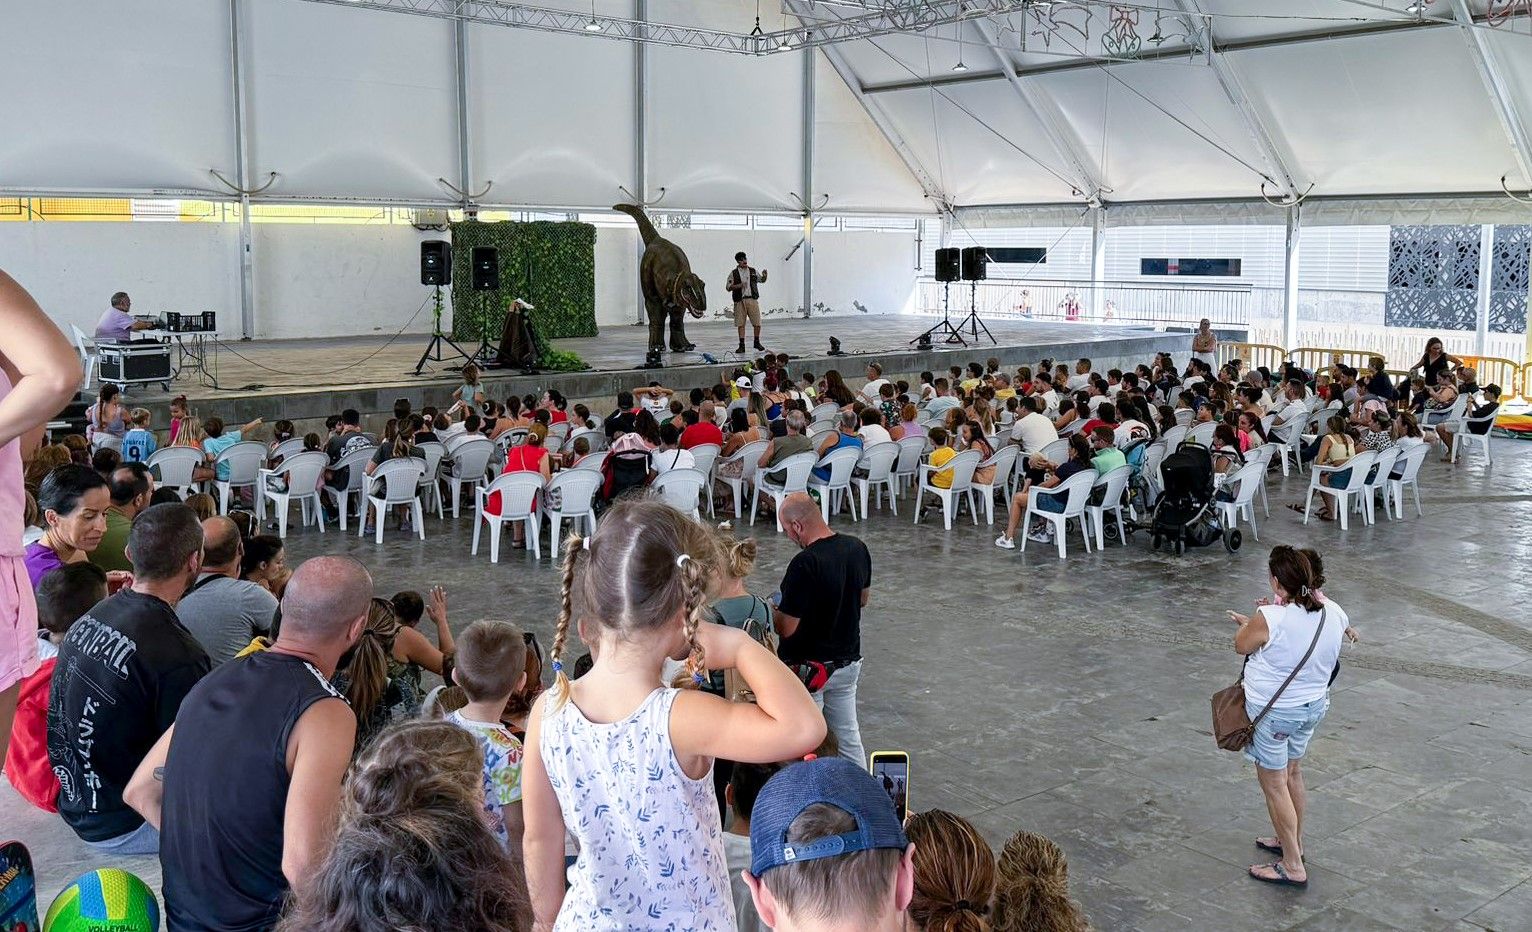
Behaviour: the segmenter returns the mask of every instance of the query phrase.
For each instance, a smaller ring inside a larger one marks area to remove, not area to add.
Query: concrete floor
[[[1178,558],[1150,552],[1145,540],[1060,562],[1049,547],[1008,554],[992,547],[995,530],[961,521],[950,534],[928,519],[912,532],[909,510],[838,528],[863,536],[875,557],[874,595],[864,618],[863,735],[867,748],[906,748],[913,754],[912,805],[952,810],[972,819],[996,845],[1022,827],[1055,838],[1069,855],[1073,891],[1098,929],[1532,929],[1532,614],[1532,493],[1532,445],[1497,439],[1497,465],[1429,463],[1422,475],[1425,516],[1342,531],[1334,523],[1306,526],[1282,506],[1302,495],[1307,478],[1270,479],[1273,514],[1235,556],[1213,547]],[[1225,608],[1245,608],[1266,591],[1264,557],[1276,542],[1317,546],[1328,557],[1327,595],[1346,608],[1364,640],[1345,650],[1331,710],[1305,760],[1311,799],[1306,836],[1311,883],[1306,891],[1267,887],[1243,876],[1260,854],[1250,842],[1270,830],[1251,764],[1216,748],[1209,734],[1209,695],[1238,674]],[[325,552],[352,552],[372,568],[380,593],[445,584],[455,628],[481,617],[506,617],[552,640],[558,572],[521,551],[503,552],[499,567],[468,555],[471,521],[429,522],[426,543],[391,531],[384,545],[309,529],[292,536],[290,560]],[[43,906],[70,877],[98,863],[58,820],[23,805],[6,784],[0,791],[0,834],[29,842],[38,863]],[[763,593],[773,590],[795,547],[766,525],[756,526],[763,553],[751,587]],[[158,864],[142,857],[122,863],[158,885]]]

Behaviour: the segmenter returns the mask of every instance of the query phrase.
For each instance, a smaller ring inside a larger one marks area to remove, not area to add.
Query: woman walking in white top
[[[1284,545],[1273,548],[1268,562],[1274,604],[1259,604],[1254,615],[1229,614],[1239,627],[1234,640],[1235,652],[1246,656],[1244,679],[1247,714],[1256,725],[1254,738],[1244,753],[1254,764],[1276,836],[1256,839],[1256,846],[1281,856],[1279,861],[1250,866],[1249,876],[1264,882],[1303,887],[1308,883],[1301,841],[1306,794],[1299,762],[1329,706],[1329,686],[1348,622],[1346,613],[1319,593],[1324,582],[1319,564],[1305,552]]]

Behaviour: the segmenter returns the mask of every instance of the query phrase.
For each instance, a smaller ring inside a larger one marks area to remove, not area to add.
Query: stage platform
[[[445,407],[458,384],[461,359],[428,364],[419,377],[411,374],[429,336],[407,335],[393,338],[368,337],[220,342],[216,362],[216,385],[203,384],[194,376],[175,381],[169,394],[155,387],[130,387],[129,403],[150,408],[157,428],[168,423],[168,399],[182,393],[203,417],[216,413],[233,424],[258,417],[310,422],[351,406],[370,418],[387,414],[396,398]],[[793,358],[792,371],[838,369],[852,386],[861,384],[866,363],[880,362],[887,377],[914,379],[923,369],[943,374],[948,367],[997,357],[1006,368],[1034,364],[1045,355],[1061,362],[1090,356],[1097,370],[1141,362],[1163,349],[1184,358],[1190,351],[1190,332],[1159,332],[1145,328],[1017,319],[986,321],[997,343],[982,339],[967,346],[937,342],[931,350],[917,350],[911,341],[934,321],[926,317],[869,315],[768,321],[763,341],[772,353],[784,352]],[[630,325],[606,325],[597,337],[554,340],[554,348],[577,353],[593,368],[582,372],[523,375],[513,370],[490,370],[482,380],[488,397],[498,399],[556,388],[573,402],[585,401],[604,413],[617,391],[658,381],[666,386],[687,388],[719,381],[724,371],[745,360],[732,352],[738,340],[729,321],[689,321],[688,336],[698,347],[694,353],[665,353],[663,370],[642,370],[648,328]],[[831,336],[839,338],[845,357],[827,356]],[[1242,338],[1242,334],[1220,334],[1220,338]],[[717,361],[708,364],[704,351]]]

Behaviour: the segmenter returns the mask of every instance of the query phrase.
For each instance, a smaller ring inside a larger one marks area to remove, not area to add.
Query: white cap
[[[741,376],[736,379],[734,383],[737,388],[746,389],[752,388],[753,382],[749,377]]]

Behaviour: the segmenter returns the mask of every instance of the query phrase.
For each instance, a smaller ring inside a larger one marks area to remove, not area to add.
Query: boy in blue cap
[[[771,778],[757,797],[750,824],[752,857],[750,870],[743,875],[762,921],[778,932],[829,932],[833,930],[901,931],[914,888],[913,848],[904,833],[888,795],[865,769],[839,757],[792,764]]]

